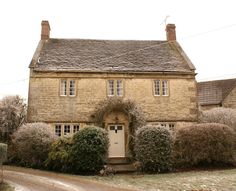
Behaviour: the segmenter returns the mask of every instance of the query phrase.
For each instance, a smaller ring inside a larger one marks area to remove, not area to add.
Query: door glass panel
[[[122,130],[122,126],[117,126],[117,130]]]
[[[115,126],[110,126],[110,130],[115,130]]]

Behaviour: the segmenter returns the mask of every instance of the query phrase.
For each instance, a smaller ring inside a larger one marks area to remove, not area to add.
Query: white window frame
[[[76,81],[74,80],[69,80],[68,84],[69,82],[69,92],[68,90],[69,96],[73,97],[76,96]]]
[[[154,96],[162,96],[166,97],[169,96],[169,80],[164,80],[156,79],[154,80],[153,81],[153,92]]]
[[[108,80],[108,96],[111,97],[115,96],[115,80]]]
[[[107,82],[107,90],[108,94],[106,94],[110,97],[116,96],[121,97],[124,95],[124,91],[123,80],[119,79],[115,80],[113,79],[109,79]]]
[[[76,124],[74,124],[73,127],[73,133],[77,133],[80,129],[80,125]]]
[[[162,80],[162,84],[161,82],[162,86],[162,96],[169,96],[169,87],[168,89],[169,84],[167,80]]]
[[[63,79],[61,80],[60,81],[60,96],[67,96],[67,80]]]
[[[63,131],[64,135],[71,134],[71,125],[67,124],[65,124],[64,127]],[[69,127],[69,128],[68,129],[68,127]]]
[[[161,81],[159,80],[154,80],[154,96],[161,96],[161,90],[160,85]]]
[[[60,124],[56,124],[55,127],[55,132],[54,130],[55,134],[56,135],[60,137],[62,136],[62,125]],[[59,128],[59,129],[58,130],[58,128]]]
[[[116,95],[120,97],[124,96],[123,95],[123,81],[121,80],[116,80]]]
[[[68,96],[71,97],[75,97],[76,95],[76,80],[74,79],[61,79],[60,82],[60,96],[64,97]]]

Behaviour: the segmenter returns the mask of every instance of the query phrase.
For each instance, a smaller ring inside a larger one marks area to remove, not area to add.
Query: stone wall
[[[224,100],[223,103],[223,107],[228,107],[229,108],[236,109],[236,86]]]
[[[49,74],[45,73],[35,73],[31,71],[29,88],[28,109],[28,118],[29,122],[42,121],[50,123],[66,122],[70,123],[79,122],[84,123],[91,122],[90,115],[95,108],[99,101],[101,101],[107,98],[107,79],[122,79],[124,83],[124,99],[130,99],[136,102],[145,113],[148,121],[174,121],[172,122],[180,121],[193,122],[197,120],[196,82],[194,75],[174,75],[140,74],[133,75],[123,74],[80,74],[76,73],[72,74],[62,73],[53,73]],[[65,97],[60,96],[60,79],[72,79],[76,80],[76,96],[74,97],[65,96]],[[153,96],[153,79],[167,79],[169,82],[169,96]]]

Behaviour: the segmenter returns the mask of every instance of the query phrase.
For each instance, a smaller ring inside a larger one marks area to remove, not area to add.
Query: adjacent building
[[[200,82],[197,85],[197,90],[199,107],[203,110],[207,110],[216,107],[224,107],[236,109],[236,79],[225,79],[223,80],[216,80],[212,81]]]

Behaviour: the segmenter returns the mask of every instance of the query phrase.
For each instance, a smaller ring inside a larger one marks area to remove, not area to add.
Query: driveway
[[[15,167],[9,166],[4,166],[4,180],[14,186],[16,191],[130,191],[132,190],[117,188],[113,187],[85,179],[81,176],[72,175],[68,175],[57,173],[43,171],[24,168]]]

